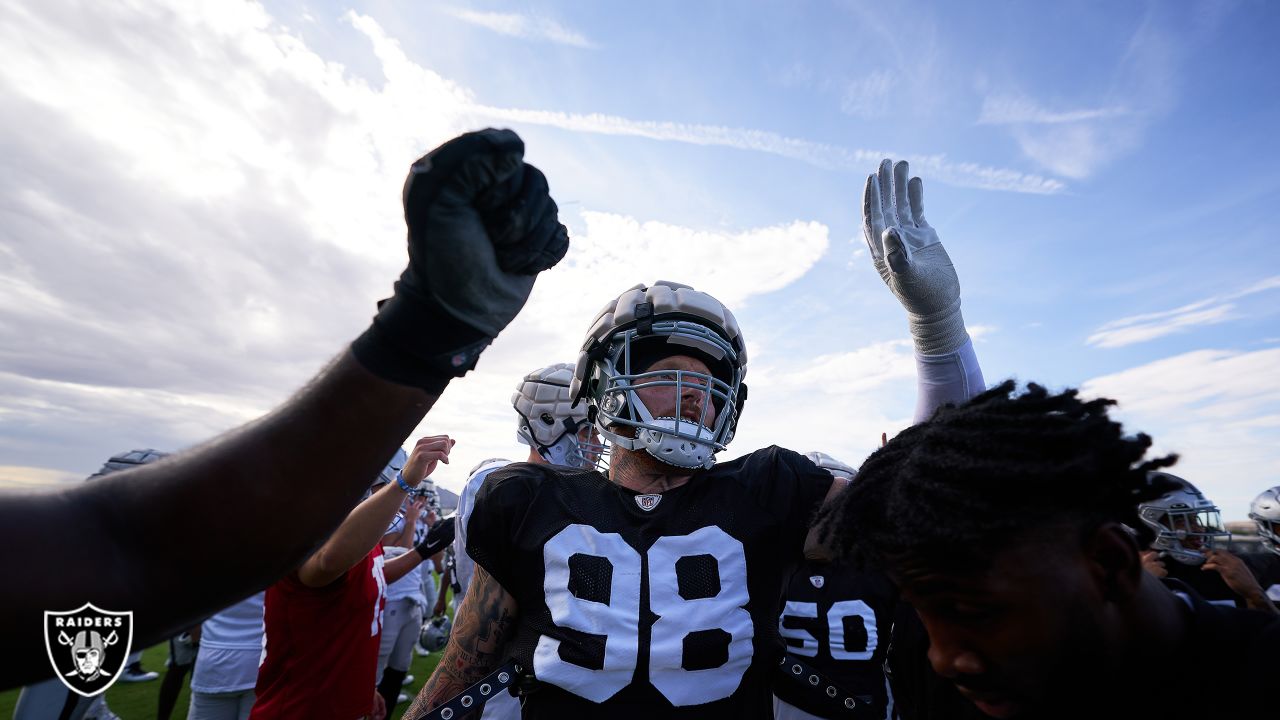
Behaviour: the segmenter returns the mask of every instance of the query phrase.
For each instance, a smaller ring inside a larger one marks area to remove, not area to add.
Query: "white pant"
[[[401,671],[407,671],[410,667],[413,647],[417,643],[422,624],[423,614],[422,608],[411,598],[404,598],[387,601],[384,610],[376,680],[381,681],[383,671],[388,667]]]
[[[187,720],[247,720],[256,698],[253,688],[236,692],[212,693],[192,691]]]

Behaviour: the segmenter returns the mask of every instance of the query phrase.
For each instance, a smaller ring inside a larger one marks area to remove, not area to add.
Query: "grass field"
[[[160,677],[153,681],[142,683],[129,683],[117,682],[106,692],[108,705],[123,720],[153,720],[157,715],[157,696],[160,685]],[[425,658],[414,653],[410,673],[415,680],[403,691],[411,697],[415,696],[438,662],[442,653],[435,653]],[[145,669],[164,672],[164,664],[168,654],[167,642],[156,645],[144,651],[142,663]],[[9,720],[12,716],[19,690],[0,691],[0,720]],[[184,720],[187,716],[187,709],[189,704],[188,675],[171,720]],[[390,718],[399,719],[409,703],[402,703],[390,714]],[[42,656],[41,661],[48,662]]]

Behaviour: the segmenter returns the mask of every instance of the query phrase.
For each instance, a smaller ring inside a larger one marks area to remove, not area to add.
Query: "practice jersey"
[[[870,703],[876,717],[885,717],[891,710],[891,698],[883,668],[898,598],[897,590],[884,573],[856,570],[847,566],[807,562],[793,574],[787,587],[784,606],[779,619],[779,631],[786,642],[788,652],[802,659],[821,673],[845,695],[859,697],[861,704]],[[806,683],[785,678],[777,683],[773,691],[779,699],[812,715],[835,718],[829,700]]]
[[[265,635],[251,720],[274,718],[322,717],[344,720],[358,718],[371,712],[375,688],[379,645],[386,584],[383,571],[384,559],[381,546],[376,546],[339,580],[320,588],[306,587],[293,573],[268,588],[265,597]]]
[[[454,574],[453,581],[461,590],[454,599],[454,608],[460,607],[474,572],[474,563],[467,551],[468,525],[477,493],[490,473],[512,463],[504,459],[490,459],[481,462],[473,470],[459,498],[456,514],[454,547]]]
[[[809,526],[832,482],[831,476],[795,452],[772,447],[694,473],[688,483],[657,495],[626,490],[595,471],[519,463],[493,472],[480,490],[469,524],[468,549],[474,560],[517,600],[520,621],[510,648],[516,660],[535,674],[540,687],[524,700],[524,717],[682,718],[687,717],[768,718],[772,712],[772,679],[783,648],[777,627],[783,583],[800,560]]]

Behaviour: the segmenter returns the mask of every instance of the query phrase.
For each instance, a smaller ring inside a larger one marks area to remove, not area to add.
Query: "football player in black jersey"
[[[1136,506],[1172,489],[1164,474],[1147,474],[1174,463],[1175,456],[1143,460],[1152,440],[1144,435],[1129,437],[1108,415],[1109,399],[1081,400],[1073,389],[1056,395],[1033,383],[1020,395],[1009,380],[960,406],[941,409],[928,421],[908,428],[862,463],[857,480],[818,519],[825,532],[857,562],[885,568],[922,621],[928,639],[927,660],[932,672],[911,688],[893,685],[899,708],[913,707],[909,718],[978,717],[976,711],[995,718],[1265,717],[1273,710],[1264,691],[1280,674],[1280,617],[1207,603],[1193,591],[1170,588],[1142,569],[1140,552],[1151,530],[1138,519]]]
[[[732,440],[745,400],[746,345],[733,314],[712,296],[676,282],[635,286],[607,304],[591,325],[575,370],[570,395],[587,403],[589,416],[613,449],[608,473],[517,463],[493,472],[481,488],[469,524],[468,550],[476,564],[472,585],[456,617],[452,638],[437,669],[410,711],[411,718],[450,699],[512,657],[537,680],[522,706],[525,717],[711,717],[766,718],[772,715],[772,675],[783,650],[777,627],[782,586],[804,551],[819,552],[810,521],[821,504],[845,485],[797,453],[773,446],[718,465],[713,457]],[[960,310],[958,278],[936,234],[924,219],[921,181],[909,176],[907,164],[884,161],[864,190],[864,231],[876,268],[907,311],[920,369],[921,408],[965,398],[982,380]]]
[[[1237,555],[1225,549],[1231,536],[1224,528],[1218,507],[1186,479],[1167,473],[1155,473],[1172,488],[1161,496],[1138,504],[1138,517],[1155,535],[1151,548],[1143,553],[1144,567],[1156,577],[1171,579],[1188,585],[1210,603],[1231,605],[1280,614],[1257,578],[1255,567],[1262,569],[1271,555],[1253,553]]]
[[[779,620],[779,631],[787,643],[787,651],[821,673],[826,682],[814,685],[806,673],[783,672],[774,689],[774,720],[832,720],[850,716],[842,701],[852,697],[863,710],[857,717],[893,719],[893,698],[883,669],[898,601],[898,592],[884,572],[856,568],[840,563],[806,561],[791,577],[784,596],[784,607]],[[837,478],[854,481],[856,469],[822,452],[809,452],[805,456]]]

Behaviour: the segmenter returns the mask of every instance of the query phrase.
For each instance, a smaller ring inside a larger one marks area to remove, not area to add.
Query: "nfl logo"
[[[816,575],[809,578],[811,583],[815,588],[820,589],[824,586],[825,579],[824,576]]]
[[[92,697],[106,691],[118,678],[130,651],[132,639],[133,612],[118,612],[106,611],[87,603],[77,610],[62,612],[45,611],[44,616],[44,628],[47,652],[52,665],[61,681],[73,692],[86,697]]]
[[[635,497],[635,501],[640,508],[646,512],[651,511],[658,505],[662,497],[660,494],[648,494],[644,495],[639,495]]]

